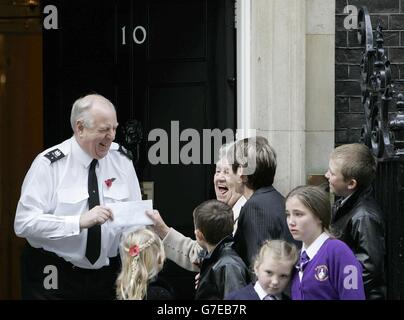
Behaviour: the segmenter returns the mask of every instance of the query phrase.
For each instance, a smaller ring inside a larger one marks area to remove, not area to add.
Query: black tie
[[[86,256],[90,263],[94,264],[98,259],[100,254],[101,240],[101,225],[94,225],[88,229],[87,241],[86,252]],[[95,169],[98,160],[94,159],[91,163],[89,171],[88,180],[89,205],[89,210],[96,206],[100,204],[99,199],[98,184]]]
[[[334,204],[332,206],[332,213],[331,217],[332,222],[334,222],[337,214],[340,209],[342,206],[342,204],[343,198],[341,198],[334,202]]]

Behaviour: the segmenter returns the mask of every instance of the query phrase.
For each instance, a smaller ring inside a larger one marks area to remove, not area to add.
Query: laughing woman
[[[154,223],[153,229],[163,240],[164,247],[167,258],[171,260],[181,267],[190,271],[199,271],[200,260],[203,249],[195,240],[185,236],[174,229],[167,226],[156,209],[147,213]],[[216,164],[216,169],[213,181],[217,200],[224,202],[232,208],[234,217],[234,224],[233,235],[236,230],[239,213],[246,200],[241,194],[236,191],[236,182],[238,178],[233,171],[231,166],[226,159],[225,155],[229,146],[224,144],[219,151],[219,160]]]
[[[329,197],[324,191],[317,187],[311,186],[302,186],[294,189],[286,196],[286,212],[288,227],[294,239],[303,242],[298,269],[292,280],[292,300],[364,300],[365,296],[362,278],[362,267],[351,250],[345,243],[330,236],[329,227],[331,216]]]

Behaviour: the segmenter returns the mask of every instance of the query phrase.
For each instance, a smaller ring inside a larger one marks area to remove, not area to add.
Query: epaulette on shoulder
[[[121,145],[119,145],[118,151],[124,155],[132,161],[133,159],[133,155],[131,151],[126,149],[126,148]]]
[[[57,149],[54,149],[45,154],[44,153],[44,157],[48,158],[49,159],[51,163],[53,163],[65,157],[65,155],[60,149],[56,148]]]

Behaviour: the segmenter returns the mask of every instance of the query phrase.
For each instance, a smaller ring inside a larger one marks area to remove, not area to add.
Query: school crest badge
[[[328,279],[329,275],[328,267],[325,265],[320,265],[315,268],[315,278],[319,281],[324,281]]]

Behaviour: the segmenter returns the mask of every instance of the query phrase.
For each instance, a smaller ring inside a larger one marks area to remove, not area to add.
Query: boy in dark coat
[[[386,298],[384,259],[385,259],[385,238],[384,219],[380,208],[373,197],[371,184],[376,175],[376,161],[369,148],[362,144],[355,143],[339,146],[331,153],[328,170],[325,175],[329,182],[330,190],[336,195],[341,197],[333,206],[331,226],[333,233],[350,247],[363,267],[363,280],[367,300],[377,300]]]
[[[203,203],[196,208],[193,213],[195,229],[195,235],[198,242],[207,252],[202,262],[199,281],[195,297],[195,299],[211,299],[222,300],[226,294],[232,291],[245,286],[249,280],[249,272],[245,264],[232,247],[233,243],[232,233],[234,220],[232,209],[225,203],[215,200],[210,200]]]

